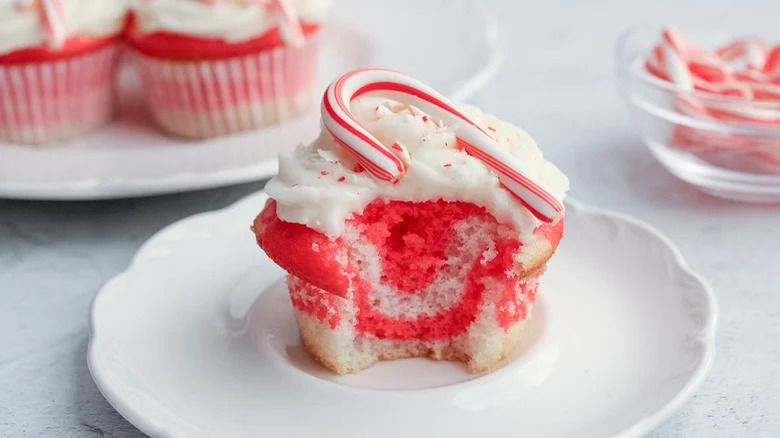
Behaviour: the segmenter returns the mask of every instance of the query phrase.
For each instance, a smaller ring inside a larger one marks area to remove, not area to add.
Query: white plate
[[[540,297],[524,343],[503,367],[488,375],[469,375],[461,364],[417,359],[385,362],[356,375],[336,376],[316,365],[301,347],[285,289],[279,282],[283,274],[258,248],[248,227],[265,202],[265,194],[256,194],[222,211],[197,215],[164,228],[140,249],[128,270],[113,279],[98,294],[92,308],[92,329],[88,361],[94,380],[109,402],[129,421],[152,437],[217,437],[278,436],[290,437],[507,436],[633,436],[650,431],[682,405],[704,378],[714,356],[716,300],[709,286],[686,266],[676,249],[661,235],[644,224],[621,215],[593,210],[571,201],[568,205],[565,237],[542,282]]]
[[[51,200],[104,199],[179,192],[234,184],[266,178],[276,173],[276,157],[280,151],[290,150],[300,143],[312,141],[319,134],[319,112],[268,129],[205,141],[191,142],[163,135],[152,126],[134,90],[137,86],[132,73],[122,76],[123,92],[118,119],[107,127],[66,144],[38,148],[0,143],[0,197]],[[458,100],[464,100],[494,72],[498,64],[498,53],[493,22],[475,0],[394,0],[390,2],[367,2],[360,0],[340,0],[335,2],[332,20],[324,30],[318,85],[322,91],[340,73],[359,67],[380,66],[408,72]],[[436,35],[427,39],[421,35]]]

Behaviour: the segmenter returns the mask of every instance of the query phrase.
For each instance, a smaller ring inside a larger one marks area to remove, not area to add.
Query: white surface
[[[340,377],[315,364],[300,344],[282,271],[258,249],[248,228],[268,197],[260,192],[224,210],[197,215],[166,227],[143,245],[127,270],[110,281],[98,294],[92,307],[89,367],[99,388],[116,409],[141,430],[154,437],[243,437],[261,435],[293,437],[354,437],[369,429],[372,437],[406,437],[410,429],[421,435],[464,437],[485,434],[501,437],[522,429],[524,436],[632,436],[652,430],[691,395],[703,378],[714,356],[716,302],[710,287],[687,268],[676,250],[658,233],[636,221],[606,212],[595,212],[576,203],[568,203],[565,238],[541,281],[538,303],[522,344],[498,370],[482,376],[469,375],[462,364],[416,359],[381,363],[362,373]],[[391,411],[396,423],[380,428]],[[347,421],[332,421],[349,411]],[[562,408],[566,413],[566,422],[559,421]]]
[[[276,171],[276,158],[279,152],[291,150],[300,143],[313,141],[319,133],[319,107],[316,103],[311,114],[270,128],[201,141],[189,141],[167,136],[153,126],[138,98],[136,76],[127,69],[122,76],[123,87],[117,120],[106,127],[65,144],[34,147],[0,143],[0,196],[8,198],[50,200],[105,199],[180,192],[253,181],[272,176]],[[332,21],[324,29],[316,96],[321,96],[328,84],[342,73],[356,68],[370,66],[391,67],[414,75],[458,99],[465,99],[494,72],[499,60],[493,23],[474,0],[436,0],[422,3],[412,0],[399,0],[368,5],[361,0],[339,0],[334,7]],[[386,24],[405,20],[410,28],[426,28],[433,34],[455,44],[441,47],[434,42],[422,40],[413,32],[389,34]],[[453,8],[444,13],[437,12],[443,3]]]
[[[613,79],[613,45],[620,32],[630,24],[643,19],[678,21],[685,19],[740,20],[777,11],[776,0],[688,0],[641,2],[601,0],[586,2],[528,2],[485,0],[500,22],[505,61],[498,73],[472,100],[479,106],[527,129],[545,152],[572,180],[573,196],[590,204],[625,212],[656,226],[677,245],[692,267],[712,283],[720,303],[716,358],[708,378],[682,410],[652,433],[650,437],[772,437],[780,435],[780,287],[780,235],[777,231],[780,206],[757,206],[729,202],[707,196],[674,179],[655,161],[631,126],[625,106],[618,97]],[[86,367],[89,304],[103,283],[125,269],[141,243],[162,227],[194,213],[221,208],[261,188],[263,184],[248,184],[229,188],[171,196],[103,202],[59,203],[0,201],[0,436],[74,438],[137,438],[145,436],[115,412],[96,389]],[[444,41],[430,43],[448,49]]]

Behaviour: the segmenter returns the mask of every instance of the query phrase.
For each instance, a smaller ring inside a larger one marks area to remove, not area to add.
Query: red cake
[[[257,241],[265,253],[289,273],[288,285],[303,344],[318,361],[337,373],[350,373],[369,367],[377,361],[419,356],[466,362],[471,372],[488,371],[513,350],[532,311],[540,278],[563,233],[562,207],[556,196],[563,197],[569,182],[554,166],[543,160],[532,140],[516,127],[479,113],[468,116],[430,89],[400,73],[368,70],[347,74],[328,89],[323,107],[325,129],[316,143],[280,160],[280,174],[268,184],[269,201],[253,225]],[[534,165],[518,166],[530,191],[539,191],[542,196],[529,196],[518,187],[511,191],[511,172],[482,155],[496,156],[512,165],[524,158]],[[386,151],[396,150],[401,172],[383,181],[382,162],[371,152],[386,144]],[[454,115],[475,122],[470,133],[456,123],[447,123]],[[356,129],[358,141],[339,131],[339,125]],[[437,108],[423,111],[422,91]],[[378,89],[375,84],[395,83],[392,90]],[[513,153],[509,159],[491,146]],[[343,108],[341,115],[332,108]]]

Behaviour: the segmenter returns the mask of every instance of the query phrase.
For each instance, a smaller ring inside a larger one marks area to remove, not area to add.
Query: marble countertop
[[[630,2],[614,0],[594,2],[522,2],[491,0],[486,2],[499,18],[506,58],[500,72],[473,98],[474,103],[528,129],[549,156],[571,177],[573,196],[587,203],[624,212],[653,224],[677,244],[693,268],[711,281],[720,300],[721,311],[717,342],[718,353],[710,376],[690,402],[657,431],[654,436],[780,436],[780,234],[777,230],[780,206],[746,205],[709,197],[674,179],[651,156],[640,141],[615,90],[612,69],[612,47],[620,31],[630,23],[649,17],[671,22],[701,19],[749,20],[752,15],[780,14],[780,5],[775,0]],[[221,208],[264,186],[261,182],[234,187],[143,199],[76,203],[0,201],[0,359],[0,437],[143,437],[111,408],[92,383],[86,364],[87,322],[90,300],[105,281],[124,269],[140,244],[164,225],[198,212]]]

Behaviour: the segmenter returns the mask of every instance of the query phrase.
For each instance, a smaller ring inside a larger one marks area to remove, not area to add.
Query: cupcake
[[[0,0],[0,141],[32,144],[53,142],[77,136],[103,124],[111,118],[114,106],[113,84],[117,65],[118,40],[125,24],[126,6],[122,0]]]
[[[303,114],[314,107],[312,91],[315,80],[318,31],[329,5],[328,0],[139,0],[135,7],[128,37],[139,71],[146,104],[153,118],[160,127],[169,133],[189,138],[208,138],[263,127]]]
[[[287,283],[303,345],[317,361],[340,375],[365,369],[379,360],[419,357],[466,362],[470,372],[489,371],[516,346],[534,306],[539,280],[563,233],[563,201],[569,181],[554,165],[544,160],[534,141],[521,129],[469,106],[456,106],[417,80],[396,72],[374,69],[351,72],[332,84],[322,102],[323,130],[316,142],[279,159],[279,173],[265,187],[270,198],[252,226],[257,242],[267,255],[288,272]]]

